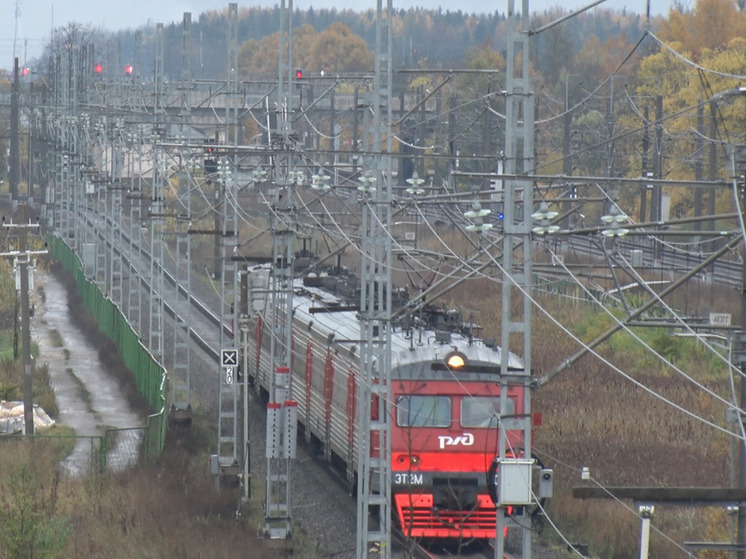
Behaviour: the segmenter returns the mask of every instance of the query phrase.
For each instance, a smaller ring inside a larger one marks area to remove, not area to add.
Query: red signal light
[[[99,74],[103,72],[103,68],[102,64],[96,64],[94,68],[95,73]]]
[[[298,68],[297,70],[296,68],[295,75],[296,79],[302,79],[303,77],[303,73],[302,69]]]
[[[30,68],[26,67],[25,66],[22,70],[22,75],[26,76],[27,75],[30,73]]]
[[[132,75],[133,71],[134,70],[132,65],[131,64],[127,64],[129,65],[126,65],[124,70],[126,75]]]

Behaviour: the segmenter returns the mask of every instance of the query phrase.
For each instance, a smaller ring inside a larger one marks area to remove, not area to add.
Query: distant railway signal
[[[127,64],[124,69],[124,71],[127,76],[131,76],[133,73],[134,69],[132,65],[131,64]]]

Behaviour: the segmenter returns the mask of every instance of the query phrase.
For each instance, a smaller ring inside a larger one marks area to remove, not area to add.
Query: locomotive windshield
[[[461,402],[461,423],[463,427],[480,427],[484,428],[497,427],[500,413],[500,396],[493,397],[465,397]],[[509,398],[507,400],[507,414],[511,415],[515,413],[515,404],[513,400]]]
[[[401,427],[451,427],[453,402],[451,397],[439,395],[402,395],[397,398],[397,424]],[[498,426],[498,418],[500,414],[500,396],[492,396],[476,397],[466,396],[460,400],[460,423],[462,427],[477,428],[493,428]],[[511,415],[515,413],[515,401],[508,397],[506,415]]]
[[[397,398],[397,424],[402,427],[449,427],[451,423],[451,411],[452,405],[450,397],[433,395],[408,395]]]

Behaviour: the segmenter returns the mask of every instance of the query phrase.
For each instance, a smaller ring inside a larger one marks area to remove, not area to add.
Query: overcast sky
[[[49,42],[51,29],[72,22],[91,25],[113,31],[136,28],[147,23],[162,23],[181,22],[184,12],[191,12],[193,21],[197,20],[200,14],[206,11],[226,9],[230,0],[0,0],[0,68],[13,68],[14,38],[16,47],[15,54],[23,66],[25,59],[31,59],[39,55],[44,44]],[[499,0],[493,3],[482,0],[394,0],[394,8],[405,8],[416,6],[427,8],[482,13],[498,11],[503,14],[507,9],[507,0]],[[367,4],[356,0],[296,0],[292,3],[295,9],[322,9],[335,7],[339,9],[360,9]],[[530,11],[541,11],[556,5],[561,5],[568,9],[575,9],[590,4],[594,0],[529,0]],[[600,7],[645,14],[646,10],[646,0],[606,0]],[[652,15],[666,15],[674,0],[650,0]],[[270,6],[279,4],[279,0],[253,0],[249,2],[238,2],[239,8],[257,5]],[[521,7],[521,0],[515,0],[516,7]],[[374,8],[376,3],[370,0],[370,8]],[[694,4],[685,0],[683,5]]]

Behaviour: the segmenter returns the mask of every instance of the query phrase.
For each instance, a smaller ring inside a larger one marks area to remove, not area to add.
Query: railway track
[[[171,317],[184,312],[183,307],[189,299],[192,305],[192,327],[190,331],[190,337],[199,348],[217,364],[219,360],[218,336],[220,327],[230,334],[230,327],[222,323],[209,304],[193,296],[188,299],[186,287],[177,284],[176,278],[167,262],[162,264],[160,270],[171,292],[177,295],[175,300],[164,297],[164,309]],[[494,559],[494,550],[488,547],[461,550],[425,548],[418,545],[413,551],[410,546],[407,552],[407,542],[400,541],[396,543],[397,551],[396,557],[430,557],[439,559],[456,555],[476,559]],[[146,243],[134,248],[127,227],[122,227],[122,245],[113,248],[115,254],[123,260],[123,266],[144,270],[149,269],[152,255]],[[711,269],[712,281],[730,286],[740,285],[741,262],[732,260],[715,263]],[[604,253],[582,239],[570,238],[567,242],[569,248],[599,259]],[[663,252],[660,256],[662,262],[670,262],[672,272],[676,270],[686,270],[692,258]],[[625,259],[641,258],[632,252],[642,250],[643,261],[655,255],[650,251],[646,252],[637,245],[632,244],[619,248],[626,252]],[[93,210],[85,209],[81,216],[92,228],[95,220]],[[96,228],[98,242],[110,249],[102,228]],[[149,290],[151,287],[146,277],[140,273],[140,281],[143,288]],[[120,226],[107,218],[106,227]],[[510,554],[505,553],[504,559],[510,559]]]

